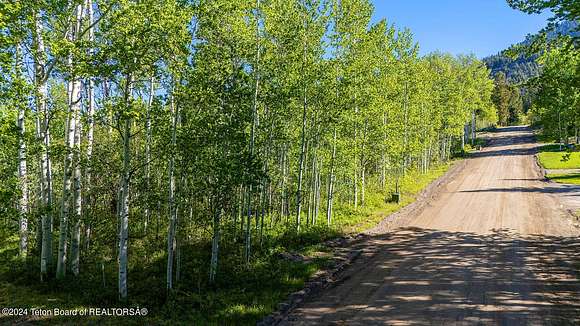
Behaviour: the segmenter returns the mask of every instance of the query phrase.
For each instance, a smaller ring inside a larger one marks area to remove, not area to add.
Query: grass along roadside
[[[38,262],[15,258],[18,248],[18,237],[2,237],[0,243],[0,306],[49,309],[81,309],[95,307],[145,307],[150,311],[146,317],[51,317],[24,319],[41,325],[59,323],[96,323],[102,325],[132,325],[149,324],[162,325],[185,324],[245,324],[253,324],[277,308],[278,303],[286,299],[289,294],[302,288],[307,280],[319,270],[325,268],[331,261],[330,249],[321,244],[328,240],[350,234],[359,233],[374,226],[388,215],[415,201],[417,195],[432,182],[443,175],[453,163],[434,167],[424,174],[412,170],[401,178],[401,202],[397,204],[385,201],[391,194],[387,191],[369,186],[366,192],[365,205],[356,209],[346,205],[336,207],[332,226],[327,228],[325,219],[320,218],[317,225],[306,228],[297,235],[293,229],[274,227],[266,231],[262,243],[254,243],[254,253],[250,264],[244,264],[241,259],[240,244],[231,239],[222,243],[218,283],[214,285],[207,284],[207,269],[204,263],[209,260],[209,244],[206,237],[200,234],[199,241],[182,249],[184,275],[173,293],[167,297],[163,281],[156,272],[165,269],[164,243],[141,243],[136,240],[131,250],[138,252],[149,252],[149,258],[131,263],[129,283],[130,301],[120,305],[116,299],[116,263],[113,258],[106,266],[103,276],[106,280],[106,286],[101,285],[101,273],[96,262],[84,262],[82,272],[84,276],[77,279],[69,276],[61,282],[53,280],[46,283],[38,283],[37,270]],[[0,324],[24,320],[0,316]],[[384,189],[392,189],[394,180],[390,180]]]
[[[547,174],[546,177],[551,180],[558,183],[571,184],[580,185],[580,173],[573,173],[569,174]]]
[[[580,169],[580,152],[573,151],[561,150],[559,144],[548,144],[541,147],[538,154],[538,161],[543,168],[549,170],[556,170],[546,174],[546,178],[558,183],[580,185],[580,173],[565,171],[566,170]],[[557,170],[562,170],[562,172],[569,172],[567,173],[553,173],[558,171]]]
[[[356,210],[348,206],[340,207],[335,214],[335,223],[339,225],[339,232],[342,234],[357,234],[373,227],[381,221],[382,219],[408,205],[416,200],[416,196],[432,182],[446,173],[453,163],[439,165],[431,169],[425,174],[418,173],[414,171],[405,175],[401,180],[401,202],[397,204],[393,202],[386,202],[385,198],[390,195],[377,189],[370,191],[364,207]]]
[[[556,144],[543,145],[539,150],[538,157],[539,161],[543,168],[548,169],[580,169],[580,152],[569,152],[564,150],[560,150],[560,146]]]

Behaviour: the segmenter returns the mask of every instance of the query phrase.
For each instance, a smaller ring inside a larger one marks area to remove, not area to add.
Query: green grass
[[[546,177],[555,182],[567,184],[573,184],[580,185],[580,173],[574,173],[572,174],[550,174],[546,175]]]
[[[276,309],[278,304],[286,299],[289,294],[302,288],[305,282],[315,273],[331,263],[331,250],[323,245],[324,241],[349,234],[357,233],[374,226],[386,216],[413,202],[420,191],[447,171],[450,165],[441,165],[432,169],[425,175],[412,170],[401,179],[401,189],[402,199],[400,204],[386,202],[392,193],[369,186],[366,193],[365,206],[354,209],[348,205],[336,206],[332,227],[327,227],[323,211],[317,225],[304,227],[298,235],[292,227],[284,227],[282,222],[266,232],[262,244],[254,237],[253,254],[250,264],[245,264],[242,259],[243,242],[240,236],[235,242],[229,230],[220,246],[220,261],[217,284],[208,284],[208,265],[211,245],[207,230],[197,230],[188,244],[182,247],[182,277],[173,293],[168,296],[165,287],[165,241],[163,237],[156,241],[132,240],[129,273],[129,301],[122,304],[118,302],[116,293],[117,267],[113,252],[105,255],[105,288],[101,281],[100,260],[95,259],[81,262],[81,277],[75,278],[69,275],[62,281],[51,280],[45,284],[38,281],[38,258],[17,259],[18,241],[16,229],[0,230],[0,307],[11,307],[77,309],[96,307],[146,307],[149,311],[148,317],[50,317],[33,321],[38,325],[61,324],[135,325],[147,324],[162,325],[251,325]],[[289,253],[305,259],[295,261],[281,258]],[[0,324],[13,322],[18,319],[0,316]],[[386,189],[393,189],[394,180],[389,180]],[[224,225],[224,231],[228,230],[229,225]]]
[[[540,164],[546,169],[580,169],[580,152],[574,152],[560,151],[559,145],[555,144],[552,144],[541,147],[538,156]]]
[[[415,201],[417,194],[433,181],[443,175],[449,168],[450,164],[445,164],[431,169],[428,173],[423,174],[413,171],[405,175],[401,181],[401,201],[399,204],[386,201],[391,196],[391,192],[384,192],[377,189],[371,190],[367,190],[365,206],[357,209],[356,210],[350,206],[342,206],[337,208],[334,215],[334,223],[339,224],[339,232],[347,234],[356,234],[373,227],[388,215]],[[393,189],[392,185],[386,189]]]

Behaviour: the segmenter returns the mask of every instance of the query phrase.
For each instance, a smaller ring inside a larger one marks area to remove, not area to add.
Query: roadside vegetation
[[[550,170],[550,172],[546,174],[546,178],[558,183],[569,184],[580,184],[580,173],[577,171],[580,170],[580,152],[574,150],[576,146],[570,145],[566,146],[562,144],[547,144],[539,148],[538,159],[541,166],[545,169]],[[558,173],[558,170],[566,171],[566,173]]]
[[[545,177],[555,182],[566,184],[580,184],[580,173],[577,171],[580,170],[580,153],[574,149],[578,146],[550,143],[552,144],[546,144],[540,147],[537,154],[539,163],[544,169],[549,170]],[[539,140],[545,141],[550,139],[546,136],[541,136]],[[563,171],[560,173],[557,171],[559,170]]]
[[[576,151],[572,148],[573,149],[566,149],[566,147],[558,144],[550,144],[542,146],[539,150],[538,156],[540,164],[546,169],[580,169],[580,152]]]
[[[571,184],[580,185],[580,173],[570,173],[568,174],[550,174],[546,175],[546,177],[555,182],[567,184]]]

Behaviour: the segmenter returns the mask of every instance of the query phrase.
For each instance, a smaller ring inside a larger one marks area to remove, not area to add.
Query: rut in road
[[[579,230],[573,226],[558,197],[564,188],[553,187],[543,180],[533,156],[537,147],[531,130],[525,127],[502,128],[491,134],[490,145],[468,161],[458,175],[443,186],[439,194],[405,226],[391,232],[375,235],[364,243],[364,256],[347,271],[342,279],[292,312],[282,324],[287,325],[361,325],[384,324],[392,325],[489,324],[514,325],[555,325],[580,324],[580,283],[579,279],[580,253]]]

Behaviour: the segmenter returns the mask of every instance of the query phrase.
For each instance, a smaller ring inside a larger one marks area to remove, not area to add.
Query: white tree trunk
[[[355,127],[354,137],[353,156],[353,161],[354,165],[353,172],[353,205],[356,210],[358,207],[358,169],[357,140],[357,128]]]
[[[49,118],[47,103],[47,86],[46,81],[48,77],[45,70],[46,60],[46,56],[43,37],[43,27],[39,12],[34,11],[34,29],[33,38],[35,54],[34,56],[35,80],[35,99],[37,114],[43,116],[38,127],[38,135],[42,143],[40,165],[42,207],[41,213],[42,229],[41,262],[41,280],[44,280],[48,272],[48,268],[52,263],[52,213],[51,209],[52,203],[52,177],[50,159],[50,141]]]
[[[171,144],[172,152],[170,156],[169,169],[169,195],[170,215],[170,219],[167,244],[168,248],[167,269],[167,278],[166,283],[168,291],[169,290],[173,289],[173,265],[175,249],[175,236],[176,230],[177,212],[175,200],[175,178],[174,174],[175,162],[176,132],[178,117],[178,109],[175,107],[173,97],[171,99],[171,110],[173,115]]]
[[[130,168],[131,158],[131,121],[130,117],[126,117],[125,121],[123,141],[123,171],[121,191],[121,201],[119,235],[119,263],[118,284],[119,296],[121,300],[127,299],[127,278],[128,256],[128,237],[129,201],[130,182],[131,172]],[[132,76],[128,75],[126,79],[125,100],[126,110],[130,109],[132,94]]]
[[[151,214],[149,193],[150,191],[150,186],[151,174],[150,170],[151,152],[150,150],[151,146],[151,140],[152,136],[151,131],[151,109],[153,102],[154,94],[155,90],[154,85],[154,77],[152,76],[150,80],[150,84],[148,104],[147,108],[146,117],[146,141],[145,145],[146,167],[146,190],[147,194],[145,210],[145,217],[144,232],[147,233],[148,226],[150,219]]]
[[[19,96],[17,105],[18,107],[17,126],[19,134],[18,139],[18,167],[19,187],[21,192],[18,205],[19,211],[19,237],[20,235],[19,251],[21,256],[26,257],[28,250],[28,211],[29,207],[28,194],[27,165],[26,156],[25,127],[26,103]],[[17,45],[16,54],[15,67],[17,79],[22,79],[23,77],[22,53],[20,44]]]
[[[297,207],[296,212],[296,227],[297,231],[300,231],[301,221],[302,195],[302,182],[304,171],[304,165],[306,150],[306,126],[307,108],[306,89],[304,86],[303,105],[302,127],[301,136],[301,147],[299,163],[298,178],[298,185],[296,195],[296,203]]]
[[[253,160],[255,141],[255,134],[257,125],[258,115],[257,109],[258,103],[259,86],[260,78],[259,72],[260,64],[260,27],[258,13],[260,9],[260,0],[256,0],[256,40],[255,67],[255,83],[253,99],[252,114],[252,122],[250,138],[250,149],[249,147],[250,156]],[[247,194],[247,218],[245,234],[245,254],[244,256],[246,263],[249,263],[251,252],[251,235],[252,199],[252,185],[249,184]]]
[[[94,79],[90,76],[88,79],[87,92],[88,108],[87,121],[88,125],[87,136],[87,140],[86,159],[88,163],[86,170],[85,185],[85,207],[87,207],[90,201],[92,181],[92,176],[90,164],[92,158],[94,139],[94,114],[95,110],[94,89]],[[93,14],[93,4],[92,0],[87,0],[86,4],[89,28],[88,35],[89,42],[93,43],[94,39]],[[90,242],[91,230],[91,223],[87,222],[85,226],[85,248],[88,250]],[[93,47],[89,51],[89,55],[93,56]]]
[[[314,224],[318,223],[317,222],[320,209],[321,189],[321,178],[322,162],[319,162],[316,170],[317,172],[315,178],[315,198],[314,219]]]
[[[333,193],[334,195],[334,181],[335,177],[334,173],[336,156],[336,151],[337,133],[336,126],[334,126],[333,137],[331,162],[330,171],[328,179],[327,205],[326,215],[327,221],[327,225],[330,225],[332,221]]]
[[[472,112],[472,116],[471,133],[471,141],[472,145],[475,145],[476,135],[476,113],[474,109]]]
[[[218,208],[216,213],[214,213],[213,229],[212,242],[212,247],[210,265],[210,273],[209,277],[210,279],[210,283],[214,283],[216,278],[218,263],[219,250],[220,228],[220,223],[222,211],[221,208]]]
[[[67,244],[68,226],[70,211],[70,198],[72,185],[73,171],[75,170],[74,161],[75,136],[77,115],[80,114],[81,96],[81,82],[79,78],[73,75],[70,79],[68,88],[69,94],[69,107],[66,145],[67,151],[65,158],[63,173],[63,190],[59,238],[59,245],[57,267],[57,278],[63,278],[66,272],[67,250]],[[76,23],[69,34],[69,38],[72,42],[76,39],[76,35],[80,28],[83,16],[82,5],[78,5],[76,9]],[[68,59],[69,68],[72,67],[73,60],[70,55]]]
[[[282,219],[282,217],[286,215],[286,196],[287,198],[286,189],[286,182],[287,176],[286,178],[287,173],[286,164],[286,144],[283,144],[281,149],[280,160],[281,177],[280,194],[280,207],[279,218]]]
[[[70,209],[70,199],[72,184],[72,171],[74,139],[75,126],[74,109],[72,104],[71,104],[66,131],[66,139],[67,153],[66,153],[63,171],[63,191],[61,209],[59,236],[59,244],[57,266],[57,278],[63,278],[66,272],[65,266],[67,258],[67,241],[68,225]],[[76,98],[78,95],[73,90],[71,98]],[[71,90],[77,88],[72,86]]]
[[[366,178],[366,166],[365,155],[367,136],[368,121],[365,118],[365,124],[363,130],[363,136],[361,148],[361,157],[360,161],[361,167],[361,206],[365,206],[365,200]]]
[[[353,144],[354,142],[353,151],[353,160],[354,164],[353,171],[353,200],[354,208],[357,209],[358,207],[358,199],[359,195],[358,190],[358,161],[358,141],[357,143],[358,135],[358,123],[357,118],[358,120],[359,111],[358,106],[355,106],[354,121],[354,135]],[[356,102],[356,92],[355,94],[355,104]]]
[[[125,123],[125,127],[123,149],[124,154],[123,167],[123,174],[121,198],[120,223],[119,232],[119,295],[121,299],[127,299],[127,274],[128,258],[127,254],[128,238],[129,197],[130,159],[130,153],[131,121],[127,118]]]
[[[175,281],[177,284],[180,280],[181,274],[181,254],[180,239],[179,235],[176,235],[175,244],[176,259],[175,276]]]
[[[300,231],[301,221],[302,197],[302,183],[305,166],[306,144],[306,134],[307,112],[307,90],[306,83],[307,82],[303,81],[303,95],[303,103],[302,122],[300,155],[298,169],[298,176],[296,196],[296,229],[298,233]],[[306,64],[306,40],[304,40],[303,49],[303,55],[302,59],[303,61],[302,74],[303,79],[304,77],[304,67]]]
[[[76,277],[79,273],[80,263],[80,233],[82,218],[81,174],[80,161],[81,160],[80,153],[80,145],[82,133],[82,127],[80,119],[80,112],[77,110],[75,118],[75,125],[76,125],[74,137],[74,153],[73,157],[74,167],[73,186],[74,184],[73,197],[73,203],[74,223],[72,232],[71,247],[71,270]]]

